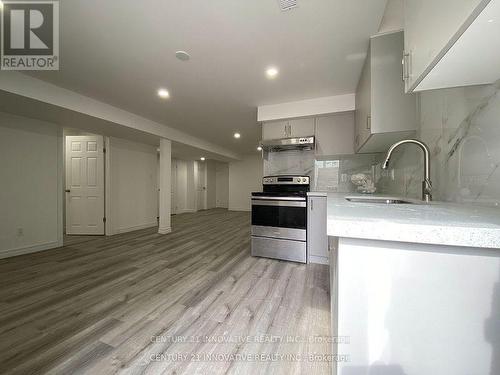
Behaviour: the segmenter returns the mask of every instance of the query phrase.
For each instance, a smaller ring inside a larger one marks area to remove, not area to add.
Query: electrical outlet
[[[18,228],[17,231],[17,236],[20,237],[24,235],[24,229],[22,228]]]

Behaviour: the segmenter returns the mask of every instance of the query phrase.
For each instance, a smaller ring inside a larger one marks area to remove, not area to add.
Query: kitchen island
[[[455,375],[484,374],[500,374],[500,209],[440,203],[422,204],[404,204],[358,203],[346,201],[345,195],[329,194],[327,219],[331,265],[332,322],[334,335],[340,336],[334,348],[340,359],[334,371],[343,375],[379,374],[390,375],[451,374]]]

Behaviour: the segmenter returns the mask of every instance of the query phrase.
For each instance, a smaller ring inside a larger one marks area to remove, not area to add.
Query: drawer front
[[[300,241],[295,241],[253,236],[251,244],[252,250],[252,256],[266,257],[270,258],[306,263],[307,257],[306,242]]]

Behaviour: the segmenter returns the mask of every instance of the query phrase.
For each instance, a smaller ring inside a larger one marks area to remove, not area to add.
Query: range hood
[[[262,141],[261,144],[263,150],[268,151],[275,152],[291,150],[313,150],[315,147],[315,136],[309,136],[307,137],[300,137],[271,140]]]

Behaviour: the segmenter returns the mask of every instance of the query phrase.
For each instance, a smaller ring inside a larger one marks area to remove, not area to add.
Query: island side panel
[[[338,354],[349,354],[349,362],[338,362],[337,375],[364,375],[373,373],[391,375],[449,374],[458,375],[500,373],[500,250],[443,246],[356,239],[339,238],[336,267],[338,271],[337,300],[338,317],[337,324],[338,336],[350,336],[350,344],[338,346]]]

